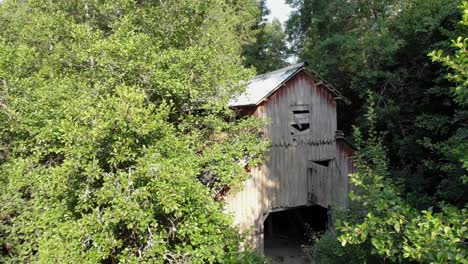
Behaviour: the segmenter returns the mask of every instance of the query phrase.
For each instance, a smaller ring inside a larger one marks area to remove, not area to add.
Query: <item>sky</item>
[[[271,21],[276,17],[277,18],[284,24],[284,23],[287,19],[292,9],[285,3],[285,0],[267,0],[266,5],[267,3],[267,6],[270,10],[270,15],[268,16],[268,20]]]

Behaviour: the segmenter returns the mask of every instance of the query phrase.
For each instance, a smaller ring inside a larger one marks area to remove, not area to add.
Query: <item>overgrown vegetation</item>
[[[466,204],[468,195],[466,185],[461,181],[466,172],[457,158],[448,154],[455,143],[446,139],[456,136],[458,130],[464,128],[467,118],[464,106],[455,101],[450,88],[454,85],[445,78],[447,71],[441,64],[433,63],[427,54],[438,49],[450,50],[450,40],[460,36],[466,36],[466,27],[458,23],[460,15],[458,7],[460,1],[446,0],[400,0],[368,1],[316,0],[312,1],[291,0],[287,1],[296,9],[288,22],[287,32],[300,59],[309,62],[311,68],[315,70],[344,93],[354,104],[339,111],[339,123],[347,135],[352,133],[352,124],[362,128],[365,123],[366,99],[369,89],[374,94],[377,117],[376,130],[388,132],[383,142],[388,149],[389,168],[391,176],[407,198],[412,201],[413,205],[422,209],[442,201],[459,206]]]
[[[468,1],[462,3],[462,23],[457,23],[460,13],[457,8],[459,1],[312,1],[290,0],[290,4],[297,8],[288,23],[288,32],[299,56],[337,85],[354,101],[354,109],[341,116],[345,121],[344,129],[349,130],[345,120],[356,120],[357,129],[353,139],[360,147],[355,162],[357,172],[350,177],[356,189],[350,194],[351,204],[347,211],[337,215],[336,234],[330,233],[315,241],[309,251],[315,263],[340,263],[344,260],[349,263],[467,263],[468,217],[466,206],[468,146],[467,113],[467,83]],[[449,68],[449,72],[439,64],[431,63],[431,59]],[[360,130],[370,132],[361,136]],[[370,93],[370,101],[365,98]]]
[[[337,260],[342,260],[344,256],[349,256],[347,248],[350,243],[352,248],[359,248],[352,253],[361,252],[361,255],[351,255],[353,261],[369,260],[369,256],[379,256],[381,260],[373,259],[377,262],[389,262],[401,263],[414,261],[422,263],[467,263],[468,219],[468,212],[465,206],[460,208],[450,204],[450,200],[440,202],[424,210],[418,210],[413,201],[405,197],[398,186],[394,184],[386,154],[388,150],[384,148],[382,138],[376,131],[377,114],[374,110],[374,98],[370,96],[366,123],[370,124],[367,140],[363,141],[363,137],[357,128],[354,138],[359,148],[355,160],[356,172],[350,178],[356,189],[349,194],[353,205],[348,209],[352,212],[345,217],[339,217],[336,227],[339,234],[331,238],[327,235],[322,237],[313,248],[320,263],[333,263]],[[430,54],[433,60],[441,62],[452,70],[447,77],[457,86],[448,92],[460,106],[459,115],[466,115],[466,111],[467,67],[467,33],[466,26],[462,36],[451,42],[456,49],[453,56],[443,56],[443,50],[435,51]],[[468,148],[466,144],[468,133],[464,125],[452,133],[452,136],[444,144],[439,143],[440,150],[454,162],[459,162],[466,171]],[[463,14],[462,27],[468,25],[468,2],[465,1],[462,6]],[[462,173],[458,178],[465,186],[467,182],[466,174]],[[335,243],[341,241],[341,247]],[[443,175],[448,178],[452,175]]]
[[[246,177],[245,164],[253,165],[260,160],[267,144],[257,133],[258,121],[248,119],[226,123],[233,114],[226,104],[230,98],[244,89],[242,83],[253,73],[244,69],[240,55],[243,47],[254,39],[251,30],[258,12],[256,1],[189,0],[171,1],[114,0],[110,1],[5,1],[0,5],[0,251],[0,262],[13,263],[134,263],[139,262],[162,263],[247,263],[261,261],[256,255],[240,248],[241,237],[222,210],[223,203],[217,201],[227,188],[235,189]]]
[[[314,240],[305,251],[310,254],[312,263],[461,263],[467,263],[468,213],[466,208],[458,208],[446,203],[441,203],[422,211],[414,207],[402,197],[400,192],[389,175],[386,151],[382,143],[382,137],[375,130],[376,115],[374,111],[374,98],[370,96],[370,104],[367,116],[369,127],[369,132],[365,141],[359,129],[355,130],[354,137],[358,151],[354,159],[356,173],[351,175],[351,182],[354,186],[354,190],[350,194],[350,207],[343,211],[338,211],[336,225],[336,233],[329,232]]]
[[[11,263],[260,263],[264,260],[249,248],[241,248],[242,237],[223,210],[222,198],[228,190],[235,192],[247,177],[245,166],[253,166],[261,161],[269,143],[257,132],[262,124],[252,118],[233,121],[235,114],[227,106],[228,100],[243,91],[245,83],[255,72],[264,73],[286,65],[289,51],[309,64],[353,101],[353,106],[340,113],[339,122],[347,133],[356,125],[353,139],[360,148],[355,161],[357,172],[350,177],[354,185],[349,208],[337,214],[336,229],[313,238],[306,252],[314,263],[467,263],[468,133],[468,1],[438,0],[384,0],[380,1],[306,0],[286,0],[295,9],[284,32],[279,21],[265,22],[267,11],[264,0],[149,1],[145,0],[26,1],[0,0],[0,206],[0,262]],[[286,36],[293,46],[286,45]]]
[[[265,0],[260,0],[258,3],[260,12],[257,18],[257,23],[252,28],[255,35],[255,41],[244,46],[243,51],[243,55],[245,59],[244,64],[248,67],[254,67],[259,74],[261,74],[276,70],[288,65],[287,61],[289,54],[289,49],[286,40],[286,36],[281,23],[277,18],[270,22],[266,19],[270,12],[266,5]]]
[[[392,182],[388,174],[388,168],[385,150],[380,139],[371,126],[370,134],[364,143],[358,129],[354,137],[360,149],[355,159],[356,173],[351,176],[351,182],[355,187],[355,191],[350,193],[351,200],[361,205],[363,214],[358,216],[354,223],[346,220],[337,222],[337,228],[340,232],[339,240],[344,247],[347,243],[360,244],[368,241],[372,246],[372,252],[390,260],[394,262],[402,262],[409,260],[425,263],[467,263],[466,254],[467,246],[464,241],[468,238],[468,213],[465,208],[461,209],[442,203],[421,211],[411,206],[408,202],[401,198],[398,189]],[[368,116],[371,125],[375,122],[376,117],[371,104]]]

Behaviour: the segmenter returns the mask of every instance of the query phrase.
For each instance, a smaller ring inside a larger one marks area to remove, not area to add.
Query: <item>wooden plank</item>
[[[310,129],[307,129],[303,131],[299,131],[299,130],[293,127],[291,127],[290,131],[295,134],[292,136],[297,135],[295,136],[304,135],[308,135],[310,133]]]
[[[302,130],[302,124],[309,124],[310,126],[310,115],[309,113],[305,114],[292,114],[291,112],[291,119],[290,125],[292,125],[297,124]]]
[[[291,111],[304,111],[309,110],[309,104],[291,104],[289,107]]]

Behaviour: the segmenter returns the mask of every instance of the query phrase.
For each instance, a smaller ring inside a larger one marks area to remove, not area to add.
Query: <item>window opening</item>
[[[292,127],[301,132],[306,130],[310,128],[310,124],[293,124]]]
[[[292,112],[295,114],[303,114],[307,113],[308,115],[309,111],[308,109],[306,110],[296,110]]]
[[[290,129],[291,135],[300,135],[307,134],[310,130],[310,112],[309,105],[291,105],[290,108],[291,112],[291,116]]]
[[[324,160],[316,160],[311,162],[314,162],[316,164],[327,167],[329,167],[331,160],[332,159],[326,159]]]

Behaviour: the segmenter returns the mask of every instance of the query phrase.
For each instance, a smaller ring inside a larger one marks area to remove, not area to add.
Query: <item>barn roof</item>
[[[305,63],[299,63],[275,71],[253,77],[248,83],[246,91],[237,97],[230,100],[229,105],[233,107],[244,106],[258,105],[272,94],[286,82],[302,70],[305,70],[308,74],[312,75],[317,82],[325,86],[330,92],[334,94],[335,98],[343,100],[347,104],[352,103],[347,99],[337,90],[317,74],[313,71],[307,70],[305,68]]]

